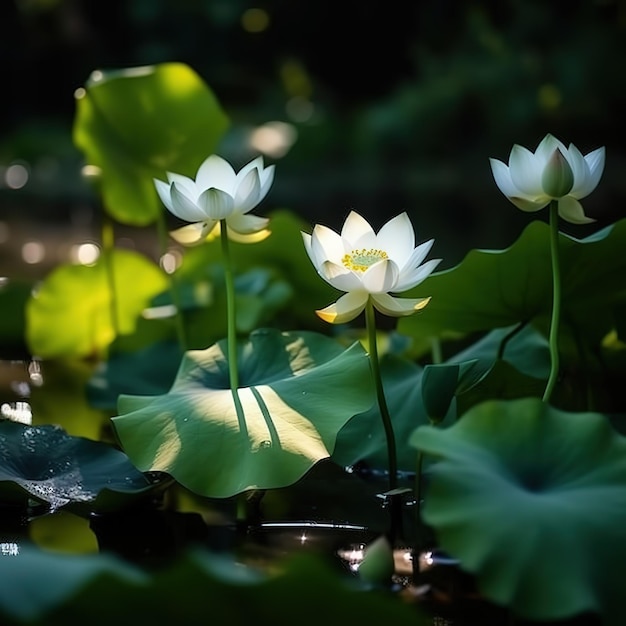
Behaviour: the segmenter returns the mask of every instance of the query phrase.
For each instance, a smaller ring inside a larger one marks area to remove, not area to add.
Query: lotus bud
[[[553,198],[561,198],[567,195],[572,189],[574,182],[574,177],[573,172],[567,160],[561,151],[557,147],[554,151],[546,163],[542,176],[542,186],[546,194]]]

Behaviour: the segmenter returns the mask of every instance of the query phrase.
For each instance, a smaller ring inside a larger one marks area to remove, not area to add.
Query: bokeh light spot
[[[74,245],[71,250],[70,255],[72,262],[83,265],[94,265],[100,255],[100,250],[99,246],[90,242]]]
[[[553,110],[558,108],[562,101],[561,91],[554,85],[550,84],[541,86],[538,92],[538,101],[542,109]]]
[[[5,184],[12,189],[19,189],[23,187],[27,184],[29,177],[29,173],[28,169],[24,164],[18,163],[13,163],[5,170]]]
[[[42,242],[38,241],[28,241],[22,247],[22,257],[25,262],[29,264],[37,264],[44,260],[45,254],[45,248]]]
[[[180,265],[182,261],[182,255],[180,251],[175,249],[171,249],[160,257],[159,263],[161,267],[165,272],[169,274],[173,274]]]
[[[295,142],[297,137],[297,130],[291,125],[283,122],[273,121],[265,124],[252,131],[249,141],[251,147],[256,150],[271,157],[276,158],[283,157]]]

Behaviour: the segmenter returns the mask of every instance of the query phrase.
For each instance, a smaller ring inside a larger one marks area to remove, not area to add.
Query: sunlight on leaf
[[[112,320],[111,293],[106,260],[102,256],[94,266],[72,265],[59,266],[49,274],[26,305],[27,339],[32,353],[42,358],[77,356],[91,356],[99,353],[115,339],[116,327],[120,334],[131,334],[135,328],[138,317],[153,296],[167,288],[167,280],[164,273],[153,263],[138,253],[126,250],[113,250],[112,268],[116,307],[115,314],[116,320]]]
[[[228,385],[228,366],[224,340],[203,351],[190,351],[184,356],[176,380],[168,394],[154,397],[121,396],[118,404],[119,416],[113,418],[114,427],[124,449],[139,469],[167,472],[183,485],[196,493],[211,497],[227,497],[253,488],[266,489],[286,486],[295,482],[316,462],[331,455],[335,443],[336,434],[349,418],[371,406],[373,401],[367,355],[358,342],[345,351],[338,342],[312,332],[290,333],[262,329],[251,334],[249,341],[239,344],[240,390],[241,411],[237,409]]]
[[[77,109],[73,130],[74,142],[84,153],[88,164],[101,169],[100,186],[107,212],[119,222],[136,225],[145,225],[155,220],[162,208],[154,187],[153,178],[163,178],[166,170],[191,176],[203,160],[213,152],[228,125],[228,120],[212,92],[199,75],[183,63],[166,63],[157,65],[121,70],[93,72],[84,89],[77,90]]]

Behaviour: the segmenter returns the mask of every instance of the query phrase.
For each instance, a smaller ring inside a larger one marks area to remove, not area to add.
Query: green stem
[[[553,284],[553,301],[549,337],[549,345],[551,360],[551,370],[542,400],[549,403],[550,398],[558,377],[559,371],[559,363],[558,340],[559,329],[561,294],[559,251],[558,246],[559,242],[558,219],[558,200],[552,200],[550,204],[550,241]]]
[[[386,438],[388,458],[389,486],[389,491],[397,488],[397,461],[395,437],[392,423],[386,401],[383,387],[378,354],[376,329],[374,309],[371,299],[369,299],[365,309],[366,317],[366,325],[369,347],[369,356],[370,364],[375,386],[378,404],[382,419]]]
[[[237,360],[237,343],[236,320],[235,293],[234,282],[227,230],[226,220],[220,220],[220,232],[221,246],[224,266],[225,282],[227,301],[227,344],[230,388],[235,396],[239,386]]]
[[[433,364],[441,364],[443,361],[443,357],[441,343],[440,338],[436,336],[431,338],[431,359]]]
[[[115,281],[114,264],[113,256],[114,254],[114,228],[112,220],[104,213],[102,225],[102,240],[103,254],[107,283],[109,291],[109,310],[111,325],[116,338],[119,334],[118,301]]]
[[[178,342],[181,350],[185,352],[188,348],[185,328],[181,305],[180,293],[175,271],[168,275],[169,287],[170,294],[176,311],[175,318],[175,324]],[[168,237],[165,219],[164,210],[158,211],[157,223],[157,227],[161,256],[166,255]]]

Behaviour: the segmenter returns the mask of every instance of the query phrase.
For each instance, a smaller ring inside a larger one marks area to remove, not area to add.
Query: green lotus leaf
[[[425,365],[421,380],[421,387],[422,401],[431,423],[438,423],[443,421],[449,413],[454,400],[456,396],[469,390],[479,383],[485,375],[485,371],[477,359],[472,360],[437,364]]]
[[[474,366],[469,373],[479,374],[478,378],[469,386],[461,385],[456,392],[458,414],[463,414],[472,406],[488,399],[511,399],[525,397],[542,397],[550,367],[550,360],[548,343],[545,337],[530,324],[500,329],[494,329],[449,360],[450,363],[475,362]],[[561,396],[559,389],[555,396]]]
[[[499,360],[492,364],[478,383],[470,389],[457,396],[457,415],[462,415],[473,406],[482,402],[493,399],[507,400],[532,397],[541,398],[545,389],[545,381],[522,373],[507,361]]]
[[[58,426],[30,426],[2,419],[0,423],[0,502],[4,504],[24,504],[30,497],[47,504],[53,510],[64,507],[75,512],[83,513],[95,510],[115,510],[154,488],[153,484],[131,464],[127,456],[109,444],[71,436]]]
[[[529,376],[544,380],[548,378],[550,367],[550,359],[548,341],[536,328],[529,324],[491,330],[448,361],[456,363],[473,360],[478,361],[478,369],[485,369],[486,365],[491,365],[500,358],[511,365],[520,372]]]
[[[552,281],[549,226],[541,221],[533,221],[524,230],[519,237],[509,248],[502,250],[472,250],[458,266],[432,275],[417,287],[404,294],[411,297],[432,297],[430,303],[419,315],[400,319],[398,330],[422,341],[431,336],[450,336],[508,326],[550,315],[552,303]],[[626,220],[621,220],[585,239],[580,240],[561,233],[559,237],[562,289],[562,318],[578,318],[583,311],[594,312],[624,296],[626,292],[626,257],[622,252],[626,243]]]
[[[492,601],[509,607],[527,620],[556,620],[587,612],[599,613],[607,626],[617,626],[626,622],[626,606],[622,600],[626,570],[626,439],[614,431],[605,415],[594,413],[570,413],[555,409],[533,397],[512,401],[492,401],[475,406],[447,430],[423,425],[412,434],[411,444],[437,460],[429,468],[423,515],[426,523],[433,527],[442,548],[459,560],[462,568],[475,575],[481,592]]]
[[[32,353],[42,358],[50,358],[74,356],[92,356],[99,353],[111,343],[117,334],[131,334],[135,328],[139,315],[153,297],[167,288],[167,277],[156,265],[140,254],[126,250],[114,250],[111,255],[112,278],[115,294],[115,319],[112,319],[112,291],[107,261],[102,256],[94,266],[72,265],[59,266],[48,275],[28,303],[26,311],[27,323],[27,340]]]
[[[295,482],[319,460],[330,456],[335,445],[336,434],[349,418],[372,405],[371,380],[367,355],[358,342],[346,350],[340,344],[329,338],[312,332],[291,333],[263,329],[253,332],[248,341],[238,344],[239,385],[238,396],[241,405],[237,407],[229,387],[226,342],[222,341],[205,350],[189,351],[184,356],[176,379],[169,393],[155,397],[121,396],[118,405],[119,415],[113,418],[114,428],[124,449],[138,469],[167,472],[192,492],[209,497],[227,497],[254,488],[266,489],[286,486]]]
[[[100,168],[99,182],[106,210],[118,222],[135,225],[145,225],[155,220],[162,208],[154,187],[153,178],[164,178],[166,170],[193,177],[201,162],[214,151],[228,124],[228,120],[212,92],[197,73],[183,63],[166,63],[157,65],[119,70],[93,72],[85,87],[77,92],[77,107],[73,131],[74,143],[83,151],[88,164]]]

